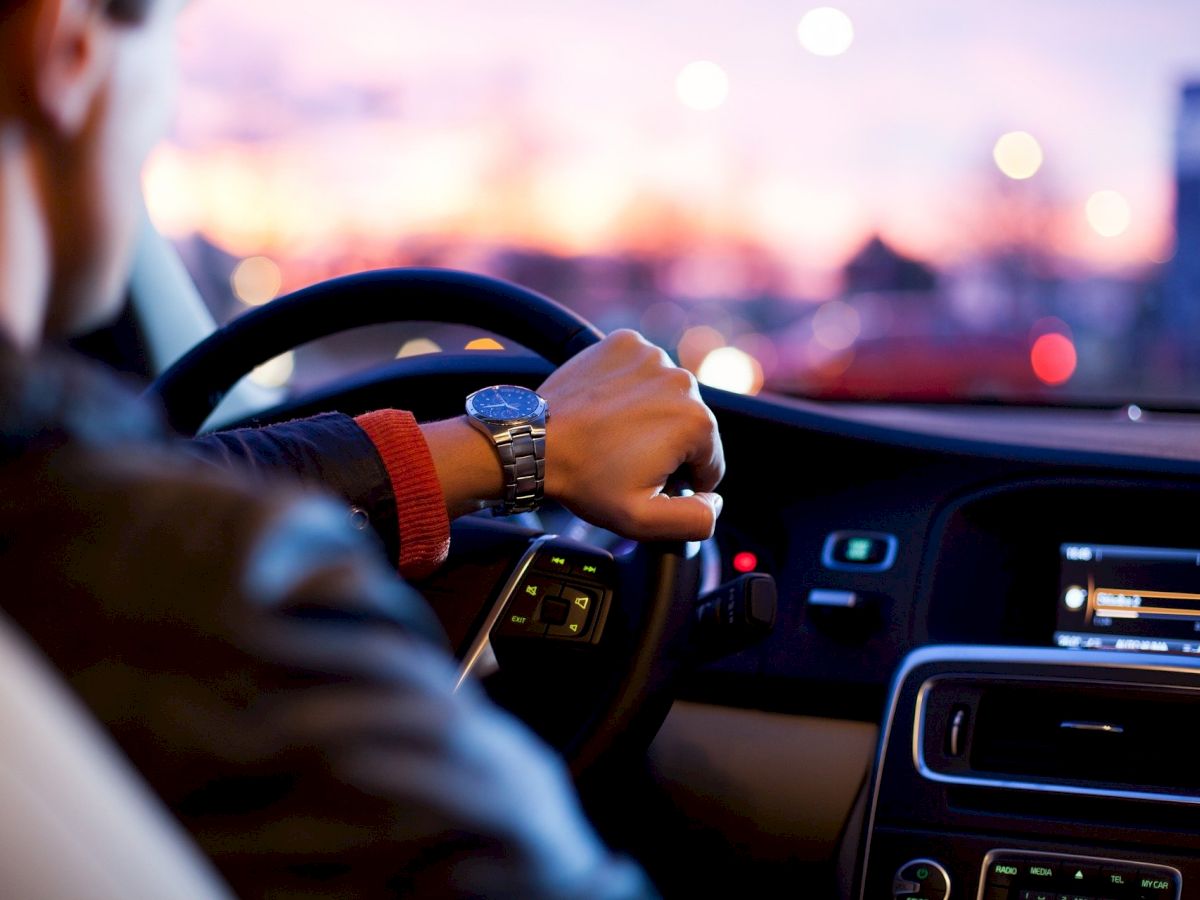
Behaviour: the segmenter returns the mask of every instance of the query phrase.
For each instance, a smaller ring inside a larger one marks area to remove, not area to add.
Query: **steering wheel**
[[[688,656],[688,633],[694,623],[701,572],[695,545],[641,544],[626,558],[495,520],[468,517],[455,523],[451,559],[431,581],[420,586],[428,597],[469,605],[461,634],[451,634],[461,656],[462,678],[476,675],[495,658],[502,677],[489,680],[493,695],[563,751],[576,774],[586,773],[619,748],[639,752],[653,736],[670,706],[670,683]],[[182,435],[193,436],[232,387],[255,367],[306,342],[362,326],[413,320],[472,325],[515,340],[557,367],[603,337],[594,326],[549,298],[508,282],[472,274],[438,269],[393,269],[348,276],[313,285],[235,318],[190,350],[156,380],[146,393],[160,402],[171,425]],[[339,409],[337,393],[324,395],[330,409]],[[271,410],[255,421],[271,421]]]

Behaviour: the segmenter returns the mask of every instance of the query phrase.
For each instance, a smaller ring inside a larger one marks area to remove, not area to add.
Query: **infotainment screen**
[[[1200,654],[1200,550],[1091,544],[1062,544],[1055,642],[1059,647],[1187,654]]]

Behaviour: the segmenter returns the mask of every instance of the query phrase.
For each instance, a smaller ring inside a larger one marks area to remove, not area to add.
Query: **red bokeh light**
[[[1060,385],[1069,380],[1076,369],[1077,357],[1075,346],[1069,337],[1058,333],[1048,333],[1042,335],[1035,340],[1030,353],[1030,359],[1033,371],[1039,380],[1048,385]]]
[[[758,565],[758,557],[752,552],[745,551],[736,554],[733,559],[733,566],[735,570],[741,573],[747,573],[755,571]]]

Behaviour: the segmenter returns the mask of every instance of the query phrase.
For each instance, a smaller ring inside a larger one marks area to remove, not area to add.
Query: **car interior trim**
[[[926,724],[925,710],[928,692],[939,682],[944,680],[943,676],[935,676],[926,680],[918,691],[913,730],[913,762],[920,775],[931,782],[1068,795],[1200,806],[1200,796],[1124,789],[1088,787],[1057,782],[1040,782],[975,775],[953,775],[936,771],[928,765],[924,751]],[[1124,729],[1119,726],[1101,723],[1063,722],[1061,728],[1107,733],[1122,733]],[[1010,676],[976,676],[977,681],[1017,681],[1044,682],[1042,678],[1022,678]],[[1088,681],[1093,685],[1120,686],[1115,683]],[[1187,691],[1187,688],[1171,687],[1172,691]],[[1064,653],[1077,653],[1082,651],[1065,650]],[[1199,666],[1191,667],[1192,672],[1200,670]],[[1084,651],[1091,655],[1096,651]]]
[[[470,643],[461,663],[455,692],[473,675],[480,677],[491,673],[483,671],[486,667],[496,665],[494,653],[491,648],[490,635],[517,587],[528,571],[542,546],[556,539],[558,535],[546,534],[532,540],[508,579],[504,584],[483,622],[477,635]]]
[[[1034,850],[997,848],[987,853],[983,860],[982,871],[986,872],[997,858],[1009,855],[1016,855],[1026,859],[1034,859],[1061,860],[1076,864],[1123,866],[1129,865],[1127,860],[1074,854],[1066,854]],[[1181,871],[1175,867],[1156,864],[1151,866],[1141,862],[1138,867],[1172,875],[1175,882],[1174,900],[1179,900],[1181,891],[1182,875]],[[985,900],[988,887],[986,880],[981,877],[977,900]]]
[[[886,752],[891,740],[901,693],[911,673],[921,666],[938,663],[952,663],[1010,665],[1014,663],[1043,664],[1163,673],[1200,674],[1200,661],[1176,656],[1166,661],[1148,654],[1101,651],[1087,652],[1050,648],[950,644],[921,647],[908,654],[898,668],[892,680],[871,779],[870,794],[863,846],[857,878],[859,886],[857,894],[859,900],[866,900],[867,879],[876,824]]]

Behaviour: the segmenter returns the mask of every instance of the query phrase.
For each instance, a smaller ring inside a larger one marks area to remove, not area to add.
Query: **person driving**
[[[456,670],[436,618],[396,570],[412,578],[434,571],[448,552],[449,519],[490,504],[519,510],[551,497],[586,519],[635,539],[702,539],[715,528],[724,464],[719,435],[692,377],[633,332],[617,332],[560,368],[538,390],[549,411],[544,444],[528,448],[545,477],[519,483],[507,477],[498,447],[468,416],[422,426],[401,410],[380,410],[355,419],[334,413],[269,428],[183,441],[108,372],[59,348],[62,339],[97,326],[116,313],[124,294],[139,215],[139,167],[166,126],[172,97],[174,24],[184,0],[0,0],[0,585],[0,609],[41,647],[241,896],[390,896],[632,897],[654,894],[638,866],[609,852],[584,818],[560,759],[472,684],[455,693]],[[693,497],[668,497],[664,484],[682,466],[698,491]]]

